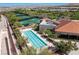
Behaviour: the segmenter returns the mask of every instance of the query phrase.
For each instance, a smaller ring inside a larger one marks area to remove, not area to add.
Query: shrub
[[[21,53],[23,55],[36,55],[36,49],[35,49],[32,47],[27,47],[29,48],[24,48]]]
[[[43,31],[44,33],[48,35],[48,37],[52,37],[50,38],[54,37],[54,34],[51,30],[47,29]]]
[[[41,51],[40,51],[39,55],[49,55],[56,54],[54,52],[49,50],[47,48],[45,49]]]
[[[55,44],[55,45],[57,49],[57,51],[59,51],[61,53],[67,54],[72,50],[76,50],[77,48],[76,43],[72,43],[71,41],[66,42],[62,41],[58,42]]]

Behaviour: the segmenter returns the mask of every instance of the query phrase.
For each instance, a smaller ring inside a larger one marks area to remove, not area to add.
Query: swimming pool
[[[29,42],[32,44],[34,48],[41,48],[47,45],[46,44],[40,37],[38,37],[33,31],[29,30],[28,31],[24,31],[23,33],[25,37],[27,37]]]

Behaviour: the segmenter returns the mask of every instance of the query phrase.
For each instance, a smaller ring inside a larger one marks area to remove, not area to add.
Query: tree
[[[49,50],[46,48],[47,49],[42,49],[44,50],[40,51],[39,55],[50,55],[55,54],[53,51]]]
[[[18,21],[23,20],[19,17],[16,17],[16,21]]]
[[[54,37],[54,34],[51,30],[47,29],[43,31],[44,33],[48,35],[48,37],[52,37],[50,38]]]
[[[36,55],[36,49],[35,49],[32,47],[27,47],[29,48],[24,48],[21,53],[23,55]]]
[[[16,22],[13,24],[13,28],[16,28],[24,26],[18,22]]]
[[[68,54],[71,50],[76,50],[77,48],[76,43],[72,43],[71,41],[66,42],[62,41],[58,42],[55,44],[55,45],[57,49],[57,51],[64,54]]]
[[[24,48],[21,53],[23,55],[51,55],[56,54],[54,52],[47,49],[47,48],[40,51],[41,52],[37,54],[37,50],[32,47],[27,47],[29,48]]]
[[[33,29],[36,31],[39,31],[39,25],[37,24],[36,23]]]
[[[16,30],[15,28],[14,33],[17,39],[16,42],[18,43],[16,44],[19,49],[22,50],[22,46],[23,47],[27,46],[26,41],[21,35],[20,31],[17,29]]]

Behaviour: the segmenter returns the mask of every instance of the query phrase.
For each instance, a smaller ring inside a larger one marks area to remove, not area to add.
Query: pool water
[[[46,44],[40,37],[38,37],[33,31],[29,30],[28,31],[24,31],[23,33],[25,37],[27,37],[29,42],[33,45],[33,47],[37,48],[41,48],[47,45]]]

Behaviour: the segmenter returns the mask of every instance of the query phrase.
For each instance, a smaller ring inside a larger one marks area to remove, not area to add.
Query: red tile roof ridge
[[[72,22],[70,22],[66,24],[57,28],[58,29],[63,27],[67,25],[70,25],[68,24]]]
[[[71,22],[71,20],[59,20],[59,24],[57,28],[62,27],[62,26],[67,24]]]

